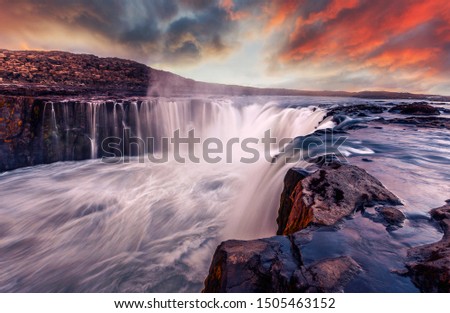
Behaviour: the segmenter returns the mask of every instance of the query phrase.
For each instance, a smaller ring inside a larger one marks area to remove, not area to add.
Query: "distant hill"
[[[315,96],[331,96],[402,99],[422,99],[426,98],[438,101],[450,101],[450,97],[411,94],[407,93],[396,93],[380,91],[376,92],[368,91],[354,93],[341,91],[312,91],[272,88],[260,88],[199,82],[191,79],[187,79],[172,73],[151,68],[138,62],[116,58],[101,58],[93,55],[83,54],[76,54],[58,51],[12,51],[0,48],[0,94],[7,95],[34,96],[47,96],[51,95],[72,96],[174,96],[203,95],[292,95]]]

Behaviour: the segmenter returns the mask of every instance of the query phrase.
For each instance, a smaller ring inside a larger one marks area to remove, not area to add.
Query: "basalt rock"
[[[425,117],[415,117],[399,118],[395,118],[381,121],[386,124],[398,124],[409,125],[422,128],[439,128],[450,129],[450,119],[442,117],[430,116]]]
[[[440,115],[439,109],[435,107],[430,105],[426,102],[414,102],[416,103],[406,104],[400,104],[393,107],[389,109],[389,112],[396,113],[398,113],[408,115]]]
[[[306,227],[311,224],[330,226],[346,216],[351,215],[354,211],[362,209],[366,206],[372,206],[378,204],[385,204],[396,205],[401,204],[400,200],[383,186],[379,181],[364,170],[353,165],[336,163],[331,163],[323,166],[315,172],[303,178],[298,176],[298,182],[292,190],[292,179],[282,193],[277,221],[278,227],[277,234],[291,234]]]
[[[219,245],[215,252],[203,292],[332,292],[341,291],[345,285],[353,279],[361,270],[360,266],[350,257],[344,257],[322,260],[308,267],[303,266],[299,248],[287,236],[276,236],[271,238],[246,241],[229,240]]]
[[[300,169],[292,168],[289,169],[284,178],[284,187],[281,195],[279,212],[290,212],[293,205],[293,200],[290,195],[292,194],[299,181],[307,177],[309,174]],[[283,225],[287,225],[288,222],[289,214],[279,214],[277,221],[277,223]]]
[[[0,96],[0,172],[15,169],[20,167],[51,163],[57,161],[80,160],[92,158],[92,142],[90,138],[90,126],[92,115],[90,110],[96,109],[101,112],[103,116],[98,116],[97,120],[102,126],[107,124],[108,119],[114,106],[114,102],[102,101],[101,105],[94,106],[86,100],[65,100],[12,96]],[[114,100],[122,105],[121,115],[125,119],[133,116],[129,100]],[[100,139],[108,137],[112,130],[106,127],[100,127],[97,133]],[[99,149],[99,157],[103,150]],[[97,141],[99,146],[102,141]]]
[[[413,282],[422,292],[441,292],[450,293],[450,203],[442,207],[434,209],[430,212],[431,217],[438,222],[444,233],[443,237],[439,242],[412,248],[408,252],[408,259],[406,266]]]
[[[165,71],[155,69],[134,61],[116,58],[102,58],[87,54],[77,54],[59,51],[15,51],[0,49],[0,94],[14,96],[87,96],[132,97],[139,96],[171,96],[214,95],[314,95],[359,96],[359,93],[302,91],[274,88],[261,88],[200,82]],[[385,93],[382,97],[389,97],[390,93]]]
[[[232,240],[224,242],[217,248],[213,258],[208,277],[206,278],[204,292],[286,292],[293,291],[292,278],[294,273],[301,265],[300,256],[292,251],[293,247],[290,240],[287,237],[279,236],[277,237],[247,241],[242,241]]]
[[[405,218],[406,218],[404,214],[398,209],[393,207],[383,207],[379,209],[379,213],[388,224],[393,225],[399,225],[404,222]]]
[[[344,106],[340,106],[330,109],[327,113],[325,117],[334,116],[340,114],[342,114],[354,117],[355,116],[366,116],[372,114],[379,114],[384,112],[387,108],[385,105],[376,103],[377,104],[373,104],[367,103],[369,104],[360,104]]]
[[[335,258],[327,259],[319,261],[308,267],[302,269],[294,274],[296,279],[296,290],[303,292],[342,292],[344,287],[356,276],[363,270],[351,257],[345,256]]]

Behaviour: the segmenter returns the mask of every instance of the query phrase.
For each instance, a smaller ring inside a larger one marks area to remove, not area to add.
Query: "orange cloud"
[[[227,13],[230,19],[233,20],[233,21],[242,19],[248,16],[249,15],[245,12],[241,11],[235,11],[234,8],[235,6],[233,0],[221,0],[219,4],[219,6],[223,8]]]
[[[439,52],[439,49],[434,48],[411,49],[407,48],[402,50],[396,50],[386,51],[375,57],[368,59],[366,62],[367,65],[374,65],[380,67],[385,67],[391,70],[397,70],[405,67],[418,66],[422,67],[426,65],[427,61],[434,58]]]
[[[440,72],[450,70],[444,63],[450,52],[450,3],[446,0],[421,1],[417,0],[399,0],[395,1],[385,0],[374,1],[360,0],[332,0],[322,10],[308,14],[302,14],[301,7],[296,19],[294,31],[289,35],[285,44],[279,52],[279,60],[283,63],[292,63],[304,60],[315,62],[330,61],[343,66],[352,65],[386,68],[393,70],[410,69],[416,67],[428,67],[433,68]],[[285,14],[275,19],[271,16],[266,24],[270,27],[287,28],[292,26],[284,24]],[[285,12],[280,6],[279,12]]]
[[[277,1],[270,2],[264,9],[265,13],[269,16],[269,20],[266,26],[266,30],[271,30],[271,29],[281,25],[291,16],[294,15],[298,7],[302,5],[303,1],[289,0],[279,2]]]

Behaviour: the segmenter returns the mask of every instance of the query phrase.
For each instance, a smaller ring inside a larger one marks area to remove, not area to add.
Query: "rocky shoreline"
[[[443,232],[443,238],[438,242],[426,245],[411,248],[408,252],[408,259],[406,266],[408,270],[407,274],[411,277],[412,281],[424,292],[441,292],[450,293],[450,203],[438,208],[436,208],[430,211],[431,218],[436,222]]]
[[[278,227],[277,236],[269,238],[246,241],[229,240],[221,243],[215,251],[204,287],[203,292],[342,292],[346,284],[363,272],[364,268],[349,256],[344,255],[333,258],[316,260],[314,264],[306,266],[302,260],[302,243],[300,230],[308,228],[315,232],[322,226],[334,225],[341,220],[370,206],[376,206],[379,215],[372,221],[385,223],[389,226],[397,226],[403,222],[405,218],[400,200],[383,186],[377,179],[358,167],[347,164],[332,163],[323,165],[314,173],[307,175],[297,169],[290,169],[286,175],[277,218]],[[410,248],[405,265],[407,270],[398,275],[409,275],[414,283],[422,292],[450,292],[450,237],[448,232],[450,224],[450,204],[430,211],[432,219],[438,222],[444,233],[443,239],[437,243]]]

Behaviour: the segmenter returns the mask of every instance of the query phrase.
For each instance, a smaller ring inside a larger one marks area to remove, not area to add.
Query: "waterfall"
[[[197,137],[204,138],[217,138],[224,142],[232,138],[261,138],[266,130],[271,130],[271,134],[276,138],[291,138],[312,132],[323,117],[323,111],[305,107],[296,108],[279,106],[274,102],[270,102],[263,105],[257,103],[244,105],[227,99],[204,100],[188,99],[178,99],[174,100],[161,98],[157,99],[150,98],[146,100],[132,100],[75,102],[65,101],[54,103],[49,101],[44,104],[42,116],[42,141],[51,136],[54,140],[50,143],[46,143],[42,152],[46,154],[49,150],[58,152],[58,158],[52,157],[51,161],[65,160],[94,159],[112,155],[104,141],[115,137],[121,139],[120,148],[122,155],[132,155],[152,153],[161,149],[161,138],[172,138],[175,132],[179,129],[180,134],[186,136],[189,130],[194,130]],[[154,146],[145,145],[139,149],[132,149],[124,136],[124,130],[128,130],[131,138],[147,143],[148,138],[154,139]],[[51,108],[51,116],[47,117],[47,108]]]
[[[294,164],[273,164],[265,158],[265,154],[275,155],[280,148],[272,144],[270,151],[264,151],[267,147],[262,144],[261,139],[269,129],[273,138],[282,139],[291,138],[313,132],[323,119],[324,111],[313,107],[304,106],[296,107],[285,107],[274,101],[263,103],[242,103],[228,99],[214,99],[210,100],[150,98],[146,100],[120,101],[92,101],[84,103],[75,103],[69,114],[67,103],[48,103],[51,107],[51,119],[42,123],[49,122],[53,135],[57,136],[58,122],[67,124],[59,127],[67,131],[59,133],[66,139],[54,141],[56,145],[70,145],[61,150],[65,160],[74,159],[73,151],[90,151],[87,157],[93,159],[104,156],[111,156],[111,152],[101,143],[111,137],[121,138],[123,144],[119,146],[122,155],[131,155],[158,154],[162,149],[161,138],[172,138],[177,130],[184,137],[192,129],[202,142],[196,143],[194,148],[199,160],[198,164],[190,164],[199,171],[209,172],[219,167],[230,173],[235,173],[240,184],[240,191],[233,206],[237,208],[228,217],[232,221],[225,229],[226,237],[253,238],[274,234],[277,207],[283,179],[287,169]],[[203,144],[207,138],[214,138],[223,143],[224,150],[217,164],[210,164],[203,159]],[[241,158],[249,157],[248,152],[243,151],[239,143],[248,138],[260,140],[251,147],[259,153],[259,158],[249,164],[241,164]],[[79,147],[69,146],[86,143],[80,140],[70,143],[68,133],[72,130],[82,128],[85,123],[84,136],[88,139],[89,146],[83,150]],[[139,138],[141,143],[148,143],[148,138],[154,139],[154,145],[132,146],[128,140]],[[70,126],[69,117],[84,114],[84,119],[78,121],[79,125]],[[181,146],[181,153],[187,164],[192,163],[188,156],[187,147]],[[54,105],[60,107],[56,112],[62,112],[62,117],[57,120]],[[171,156],[168,160],[172,167],[179,166]],[[130,139],[124,137],[124,130],[130,130]],[[228,143],[233,140],[238,142],[229,148]],[[171,145],[168,152],[174,152]]]
[[[273,163],[265,158],[266,153],[276,154],[279,148],[274,145],[268,150],[260,140],[268,129],[275,138],[291,138],[313,132],[323,119],[324,111],[308,105],[293,105],[244,97],[200,100],[188,99],[158,99],[78,102],[70,101],[43,105],[45,113],[40,125],[44,129],[42,139],[53,132],[59,136],[57,146],[47,140],[42,152],[59,151],[59,155],[49,161],[89,159],[84,161],[56,163],[27,168],[5,174],[0,181],[0,197],[4,200],[0,207],[1,226],[9,231],[0,242],[4,273],[0,278],[0,292],[13,291],[163,291],[200,291],[214,250],[221,240],[258,238],[275,235],[276,229],[276,216],[285,173],[293,164]],[[129,129],[131,137],[141,138],[150,137],[155,139],[155,145],[136,152],[124,145],[123,154],[144,156],[145,163],[140,163],[141,157],[132,157],[129,162],[102,162],[101,156],[108,156],[111,151],[103,151],[102,143],[110,137],[122,137],[124,129]],[[153,163],[147,156],[158,156],[162,151],[161,139],[172,136],[177,129],[183,137],[193,128],[201,141],[193,146],[199,161],[192,161],[187,157],[191,151],[185,147],[179,154],[186,159],[184,163],[178,162],[171,151],[167,162]],[[223,142],[224,150],[231,149],[230,153],[216,153],[222,158],[216,162],[207,161],[203,154],[204,142],[212,137]],[[242,159],[251,156],[240,144],[227,145],[235,140],[241,143],[247,138],[260,139],[249,146],[260,156],[247,164]]]

